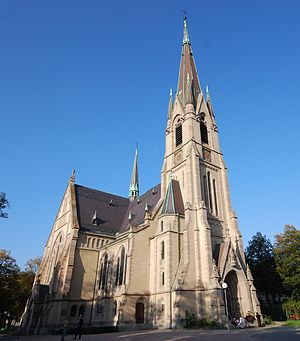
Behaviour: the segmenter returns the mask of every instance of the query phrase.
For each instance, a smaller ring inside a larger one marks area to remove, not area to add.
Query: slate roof
[[[184,215],[184,208],[183,201],[180,189],[179,182],[176,180],[171,179],[173,180],[170,180],[168,186],[161,213],[164,214],[175,214],[173,213]]]
[[[127,231],[129,222],[128,219],[129,211],[132,217],[131,222],[134,225],[140,225],[144,220],[146,202],[148,207],[148,212],[150,213],[160,199],[160,185],[158,185],[148,191],[138,198],[140,200],[133,200],[112,194],[96,190],[75,184],[76,203],[77,209],[77,214],[81,231],[110,235],[114,235],[118,232]],[[97,212],[97,225],[92,223],[92,221],[95,211]]]

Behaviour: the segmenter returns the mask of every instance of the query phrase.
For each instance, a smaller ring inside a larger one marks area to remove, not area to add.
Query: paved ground
[[[243,341],[300,341],[300,328],[290,328],[279,326],[273,327],[242,329],[244,330],[237,329],[228,331],[226,330],[180,330],[148,331],[126,332],[88,335],[82,335],[81,341],[140,341],[144,340],[155,341],[178,341],[182,340],[191,341],[195,340],[212,341],[230,341],[234,340]],[[45,335],[41,336],[0,337],[0,341],[52,341],[60,341],[60,336],[56,335]],[[65,341],[69,341],[73,340],[73,335],[68,335],[65,339]]]

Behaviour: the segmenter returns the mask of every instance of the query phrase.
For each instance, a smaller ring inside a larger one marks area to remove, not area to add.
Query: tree
[[[17,293],[19,289],[17,281],[17,275],[20,270],[16,263],[15,259],[11,257],[10,253],[11,252],[1,248],[0,253],[0,328],[3,324],[3,320],[5,317],[5,312],[13,313],[14,309],[12,308],[15,303],[13,298],[16,291]]]
[[[29,259],[26,263],[25,268],[25,272],[31,273],[35,275],[36,275],[40,266],[42,261],[42,257],[37,257],[33,259]]]
[[[0,327],[3,326],[3,321],[5,316],[7,317],[4,312],[9,313],[11,318],[18,318],[22,315],[27,300],[31,294],[33,282],[37,271],[41,261],[41,257],[37,257],[33,259],[29,259],[26,264],[25,271],[21,271],[17,265],[15,259],[10,256],[10,251],[2,249],[0,252]]]
[[[248,246],[245,251],[247,263],[249,264],[252,274],[254,280],[254,284],[258,292],[264,295],[267,304],[274,303],[276,295],[283,293],[283,289],[282,282],[276,270],[276,266],[273,252],[273,248],[272,244],[268,238],[264,235],[259,232],[257,232],[248,243]],[[273,298],[270,303],[270,294]]]
[[[5,212],[3,212],[4,209],[8,207],[9,207],[9,203],[7,197],[6,198],[6,193],[2,192],[0,192],[0,218],[7,218],[8,216],[9,215]]]
[[[11,252],[4,249],[0,249],[0,280],[4,278],[5,276],[14,274],[20,271],[19,267],[17,266],[16,261],[15,259],[11,257],[10,253]]]
[[[290,296],[299,301],[300,301],[300,231],[291,225],[286,225],[283,233],[275,236],[274,252],[277,270],[283,281],[283,284],[286,288]]]

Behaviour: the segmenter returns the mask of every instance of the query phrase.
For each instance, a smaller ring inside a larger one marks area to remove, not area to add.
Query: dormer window
[[[180,145],[181,143],[182,145],[182,126],[181,124],[177,126],[175,130],[175,137],[176,147]]]

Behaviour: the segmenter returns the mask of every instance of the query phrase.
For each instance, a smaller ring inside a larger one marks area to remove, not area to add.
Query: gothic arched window
[[[211,185],[211,181],[210,172],[207,173],[208,188],[209,204],[210,211],[213,212],[212,196]]]
[[[121,285],[123,284],[124,275],[125,259],[125,249],[126,248],[122,247],[121,254],[120,265],[119,280],[118,284]]]
[[[213,188],[214,194],[215,208],[215,212],[217,216],[218,214],[218,208],[217,197],[216,186],[216,182],[217,181],[213,180]]]
[[[108,257],[107,253],[106,253],[101,264],[100,273],[99,289],[105,289],[107,285],[108,266]]]
[[[120,268],[119,270],[120,264],[120,259],[118,256],[117,265],[116,271],[115,284],[117,287],[119,279]]]

